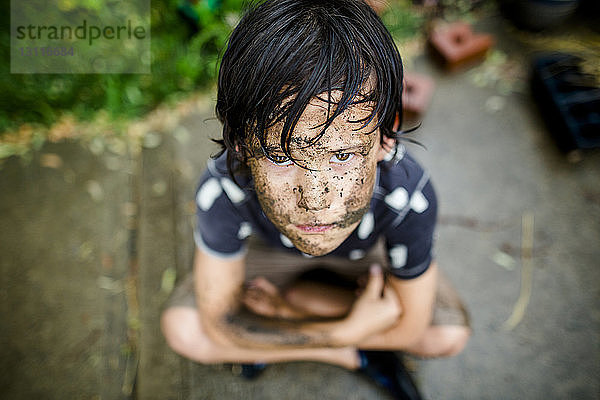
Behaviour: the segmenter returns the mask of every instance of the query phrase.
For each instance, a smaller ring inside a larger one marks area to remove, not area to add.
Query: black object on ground
[[[536,32],[548,29],[552,29],[561,24],[574,14],[578,7],[580,2],[579,0],[500,0],[500,7],[505,16],[511,20],[518,28]]]
[[[573,55],[562,53],[552,53],[539,56],[534,60],[531,81],[532,95],[537,103],[550,132],[555,138],[560,148],[566,152],[581,149],[600,147],[600,90],[593,77],[582,72],[580,66],[582,59]]]

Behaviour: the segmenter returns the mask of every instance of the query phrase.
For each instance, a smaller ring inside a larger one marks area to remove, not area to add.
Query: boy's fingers
[[[369,280],[365,289],[365,294],[374,298],[380,297],[383,289],[384,283],[383,274],[379,265],[373,264],[370,268]]]
[[[279,294],[279,290],[275,285],[265,278],[263,277],[257,277],[251,281],[251,285],[252,285],[257,288],[261,289],[267,293],[274,296]]]

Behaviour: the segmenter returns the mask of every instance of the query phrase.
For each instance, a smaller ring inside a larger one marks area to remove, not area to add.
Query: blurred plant
[[[219,53],[225,45],[228,36],[242,9],[242,0],[227,0],[217,3],[213,0],[203,0],[194,5],[199,17],[197,29],[193,29],[183,21],[177,10],[180,5],[179,0],[151,1],[151,58],[151,74],[9,74],[8,65],[4,65],[6,72],[0,75],[0,140],[10,131],[15,134],[23,124],[49,128],[66,115],[73,115],[77,121],[90,121],[100,109],[106,111],[111,119],[125,119],[143,115],[163,102],[209,85],[214,81],[217,71]],[[8,28],[0,31],[0,53],[6,60],[10,59],[10,39]],[[87,0],[75,3],[89,10],[100,10],[104,3],[112,0]],[[74,1],[60,1],[57,9],[69,13]],[[1,0],[8,10],[10,5],[8,0]]]
[[[76,136],[88,129],[77,126],[80,122],[94,124],[94,132],[106,131],[105,136],[123,134],[127,129],[125,121],[144,115],[162,103],[170,104],[193,92],[210,86],[215,82],[220,57],[230,33],[238,22],[246,6],[262,0],[152,0],[151,5],[151,74],[10,74],[8,65],[2,65],[6,72],[0,75],[0,159],[15,154],[24,154],[28,146],[38,149],[44,141]],[[396,40],[405,40],[420,35],[424,20],[422,10],[413,6],[408,0],[393,0],[381,17]],[[56,12],[72,12],[74,7],[82,7],[88,10],[102,10],[104,5],[115,0],[58,0]],[[6,25],[0,32],[0,54],[6,60],[10,59],[10,34]],[[0,0],[8,11],[11,0]]]
[[[406,40],[421,35],[425,20],[423,12],[416,8],[407,0],[396,0],[398,1],[391,2],[389,7],[382,13],[381,18],[395,40],[400,41]]]

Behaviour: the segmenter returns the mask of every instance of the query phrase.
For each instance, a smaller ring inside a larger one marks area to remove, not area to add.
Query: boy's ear
[[[394,151],[396,143],[396,140],[392,138],[386,136],[382,136],[382,141],[378,153],[377,158],[377,162],[384,160],[387,155],[392,151]],[[395,123],[394,121],[393,131],[396,132],[400,129],[400,119],[399,114],[396,114]]]
[[[393,130],[394,132],[398,132],[399,131],[401,127],[400,126],[400,117],[399,113],[396,113],[395,122],[394,120]]]
[[[387,155],[395,149],[396,141],[395,139],[387,137],[388,136],[382,136],[382,141],[379,147],[378,153],[377,156],[377,162],[379,162],[385,159]]]

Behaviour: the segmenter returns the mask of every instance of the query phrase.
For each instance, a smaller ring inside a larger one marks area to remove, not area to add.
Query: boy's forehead
[[[311,99],[298,121],[294,130],[291,135],[290,150],[304,149],[308,146],[315,149],[336,147],[345,148],[353,146],[362,146],[368,143],[372,142],[373,132],[377,123],[376,115],[372,117],[374,105],[366,102],[353,104],[344,110],[331,124],[319,140],[315,142],[315,138],[321,134],[328,117],[334,112],[337,105],[336,101],[341,97],[341,92],[336,91],[332,93],[331,101],[327,101],[327,94]],[[283,122],[279,122],[266,132],[266,141],[269,149],[280,149]],[[371,120],[365,127],[365,122]]]

